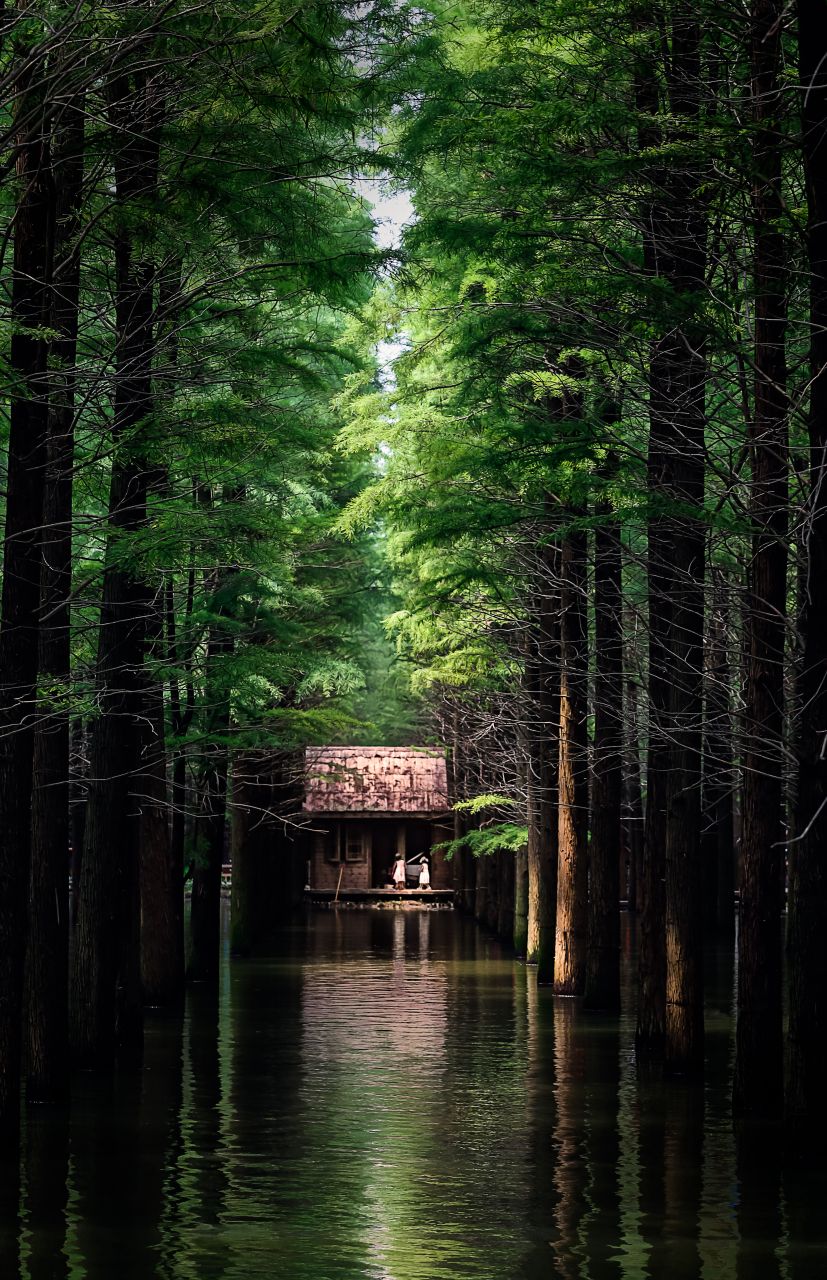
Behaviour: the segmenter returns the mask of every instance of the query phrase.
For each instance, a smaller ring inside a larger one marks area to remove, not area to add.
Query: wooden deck
[[[454,904],[454,890],[427,890],[419,889],[397,890],[382,888],[358,889],[340,889],[337,899],[336,891],[331,889],[311,889],[305,889],[305,900],[314,905],[329,907],[337,906],[360,907],[426,906],[452,909]]]

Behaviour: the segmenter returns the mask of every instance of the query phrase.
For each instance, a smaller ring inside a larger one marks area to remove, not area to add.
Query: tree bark
[[[27,1099],[34,1102],[60,1102],[68,1094],[68,890],[70,751],[70,599],[72,574],[72,507],[77,334],[80,275],[79,229],[84,163],[84,101],[72,99],[64,106],[53,133],[52,162],[56,187],[55,250],[51,312],[50,394],[41,578],[40,683],[49,706],[43,709],[35,732],[32,807],[32,857],[27,975],[28,1036]]]
[[[705,282],[707,220],[699,161],[691,156],[660,168],[652,177],[656,194],[643,235],[646,271],[668,285],[669,308],[651,350],[649,376],[650,433],[648,466],[649,500],[649,731],[646,826],[637,1039],[639,1050],[664,1048],[668,1068],[674,1071],[693,1070],[702,1060],[700,817],[704,544],[702,517],[704,468],[705,384],[704,334],[696,317]],[[669,116],[669,141],[687,149],[696,145],[701,95],[700,33],[696,13],[679,5],[661,43]]]
[[[73,1049],[78,1065],[109,1071],[116,1048],[125,1062],[140,1058],[142,1035],[140,956],[139,804],[133,792],[140,765],[145,620],[150,605],[146,585],[124,559],[124,547],[145,524],[148,474],[140,447],[140,430],[152,411],[153,318],[155,271],[150,263],[135,253],[128,221],[137,206],[157,189],[159,108],[143,73],[123,74],[111,86],[110,107],[118,224],[115,233],[116,335],[113,439],[115,444],[110,485],[109,527],[101,609],[97,666],[98,718],[92,729],[89,791],[77,927],[72,948],[70,1030]]]
[[[19,1130],[21,1041],[27,910],[31,860],[31,795],[33,771],[33,731],[37,676],[42,522],[48,426],[46,329],[50,313],[54,197],[46,113],[37,83],[44,69],[35,63],[16,88],[16,114],[25,124],[18,133],[16,162],[18,194],[14,223],[14,253],[11,285],[12,333],[10,345],[11,386],[2,590],[0,605],[0,913],[0,1146],[8,1136],[14,1141]]]
[[[746,689],[738,987],[734,1105],[740,1114],[777,1116],[781,1110],[783,1066],[781,916],[783,813],[782,777],[788,500],[786,329],[786,252],[783,228],[780,61],[784,7],[775,0],[753,0],[751,17],[751,70],[753,113],[753,213],[755,224],[754,273],[754,406],[749,438],[752,469],[750,504],[753,532],[748,591],[749,658]]]
[[[620,883],[623,728],[623,652],[620,524],[603,511],[605,521],[595,532],[594,609],[596,676],[594,694],[594,726],[588,926],[588,947],[585,989],[585,1007],[597,1010],[617,1011],[620,1001]]]
[[[800,679],[799,785],[796,841],[791,847],[788,941],[789,1006],[787,1110],[794,1129],[821,1141],[827,1124],[824,1082],[827,1077],[827,953],[823,928],[827,915],[827,867],[823,858],[827,842],[827,754],[824,735],[827,724],[827,437],[827,170],[823,161],[827,150],[827,13],[819,0],[799,0],[799,60],[802,91],[803,150],[808,212],[807,248],[810,271],[810,349],[809,464],[806,542],[809,562],[806,592],[800,606],[804,651]]]
[[[563,539],[561,552],[560,695],[558,789],[558,844],[557,899],[554,972],[555,995],[582,995],[585,979],[588,926],[588,751],[587,728],[588,704],[588,646],[585,603],[586,585],[587,540],[584,532],[570,530]]]

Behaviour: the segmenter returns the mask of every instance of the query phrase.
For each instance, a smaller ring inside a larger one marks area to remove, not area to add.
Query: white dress
[[[422,863],[419,878],[419,888],[430,888],[430,875],[429,868],[427,863]]]
[[[393,875],[394,883],[398,885],[400,884],[404,887],[406,880],[406,871],[404,861],[400,859],[394,865]]]

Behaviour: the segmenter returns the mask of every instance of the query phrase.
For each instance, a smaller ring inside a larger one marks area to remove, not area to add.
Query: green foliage
[[[500,823],[490,826],[470,830],[461,838],[443,842],[433,847],[443,852],[446,858],[450,859],[457,853],[467,849],[475,858],[493,855],[503,851],[515,853],[525,848],[528,838],[528,827],[511,823]]]

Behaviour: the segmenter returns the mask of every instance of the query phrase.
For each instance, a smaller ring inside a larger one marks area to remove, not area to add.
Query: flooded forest
[[[364,0],[26,0],[0,11],[0,298],[0,1276],[23,1280],[816,1280],[827,1273],[827,380],[827,7],[824,0]]]

